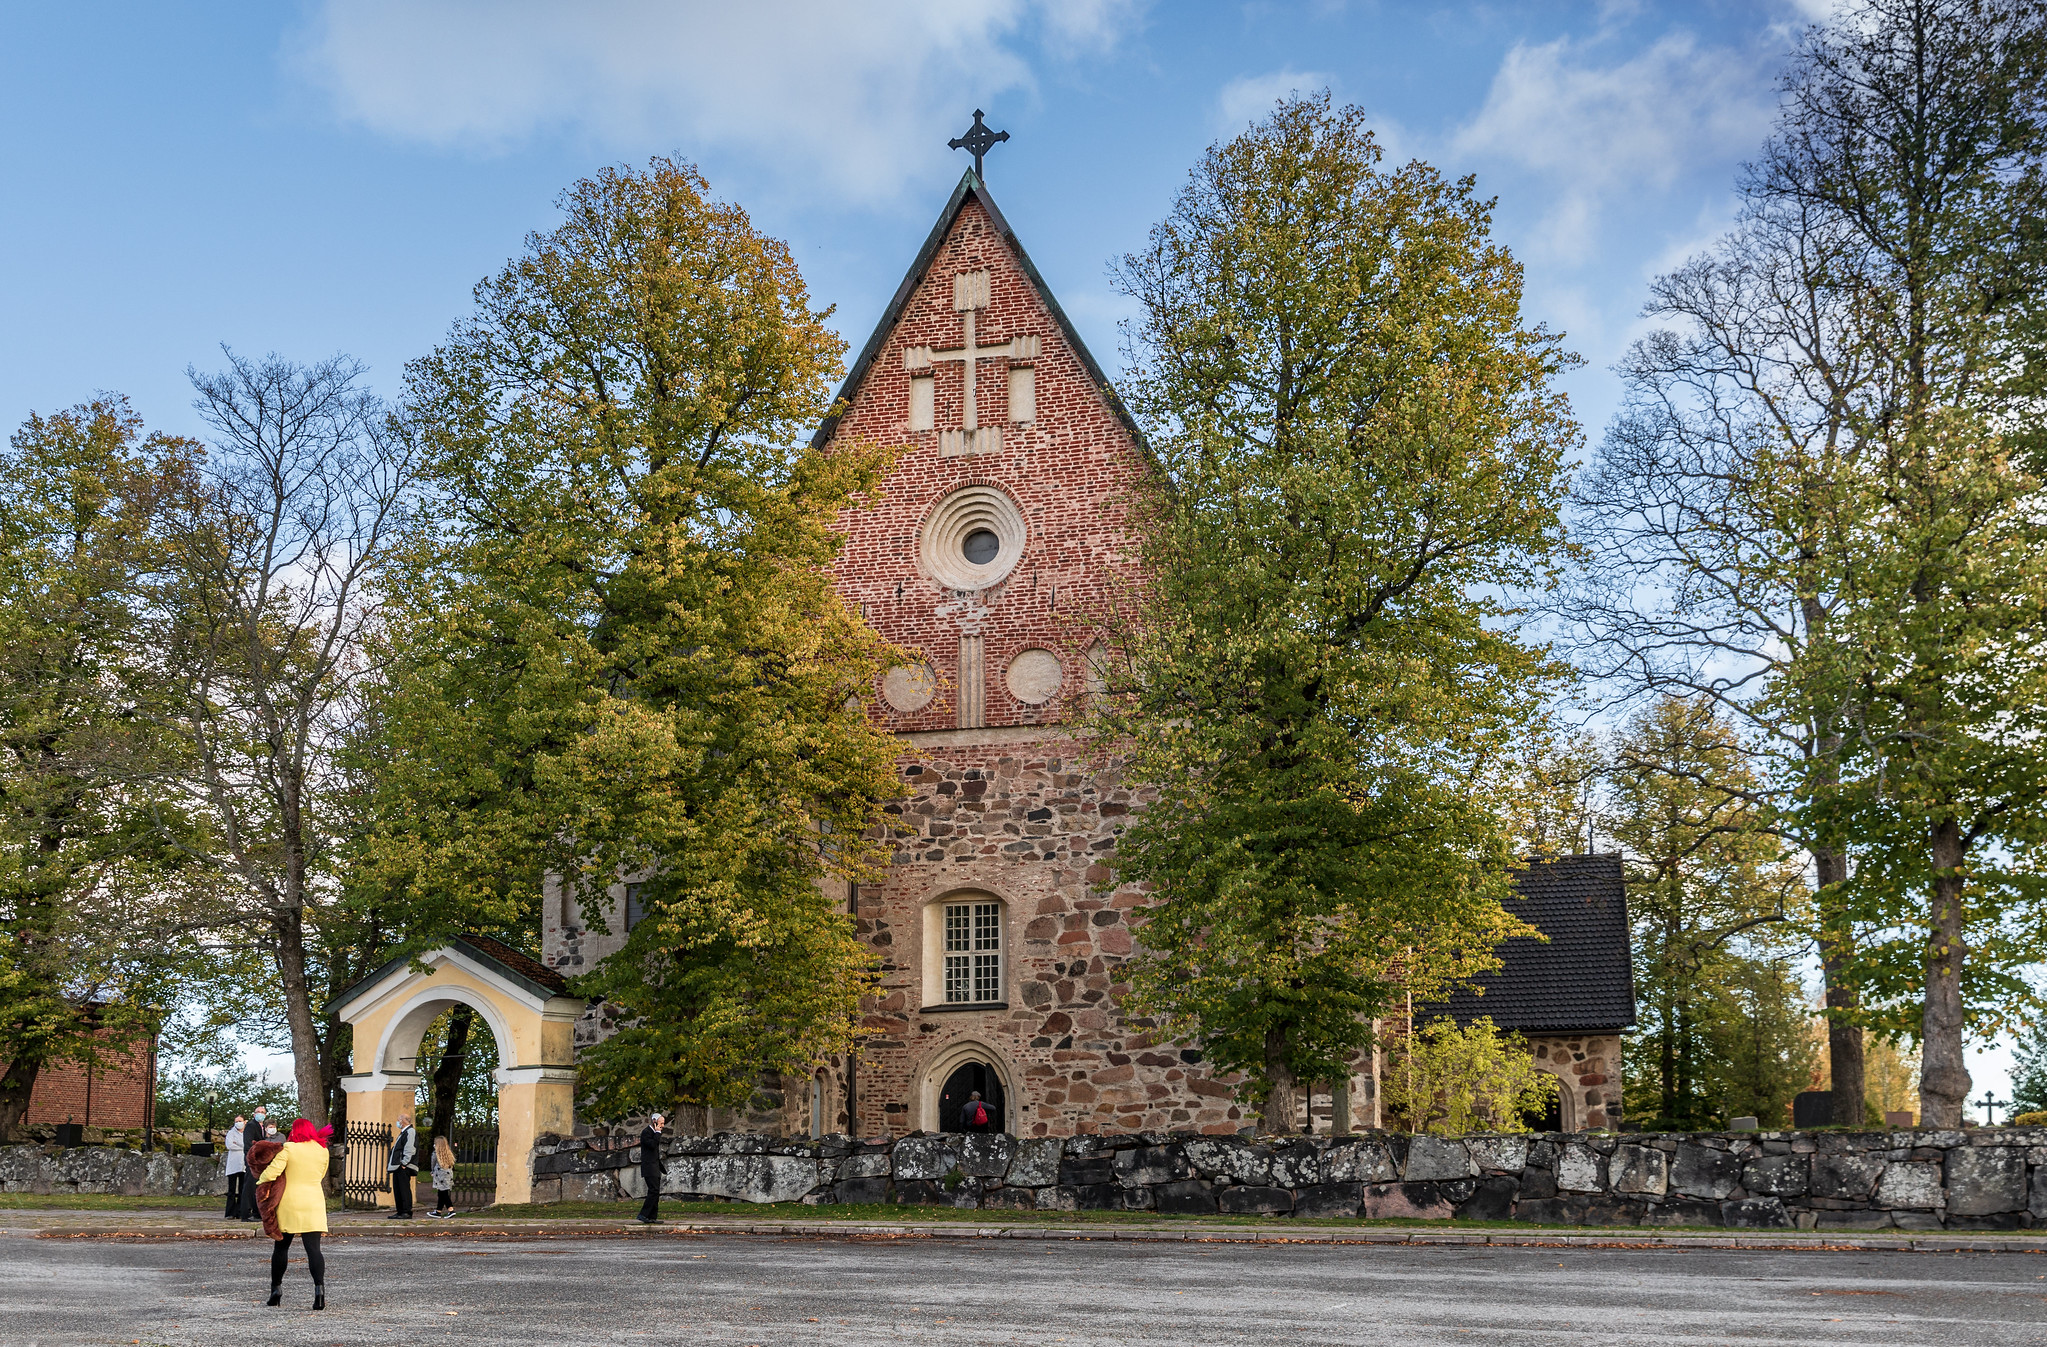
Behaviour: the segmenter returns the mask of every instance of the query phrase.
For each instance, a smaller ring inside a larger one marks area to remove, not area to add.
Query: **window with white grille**
[[[998,901],[950,903],[943,906],[943,990],[945,1003],[952,1004],[998,1001],[1003,999],[1001,935],[1002,907]]]

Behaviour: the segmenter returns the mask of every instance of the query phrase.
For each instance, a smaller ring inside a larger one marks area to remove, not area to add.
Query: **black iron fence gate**
[[[495,1203],[499,1129],[494,1125],[458,1125],[451,1129],[450,1141],[456,1158],[452,1201],[457,1208],[484,1207]],[[430,1192],[430,1159],[422,1158],[421,1176],[428,1181],[424,1187]]]
[[[379,1206],[379,1196],[392,1191],[387,1163],[394,1133],[390,1125],[352,1122],[346,1125],[343,1196],[346,1209],[369,1210]],[[449,1139],[456,1156],[452,1201],[457,1208],[487,1207],[495,1202],[499,1128],[494,1125],[455,1125]],[[432,1210],[437,1201],[431,1184],[432,1138],[422,1132],[416,1162],[419,1168],[414,1180],[415,1210]]]
[[[389,1125],[350,1121],[344,1132],[344,1165],[343,1204],[346,1209],[373,1210],[378,1204],[378,1194],[390,1192],[389,1172],[386,1167],[393,1132]]]

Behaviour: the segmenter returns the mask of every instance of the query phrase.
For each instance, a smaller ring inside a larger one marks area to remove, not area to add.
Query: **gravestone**
[[[1804,1091],[1796,1095],[1793,1102],[1793,1127],[1800,1129],[1827,1126],[1832,1124],[1832,1091]]]

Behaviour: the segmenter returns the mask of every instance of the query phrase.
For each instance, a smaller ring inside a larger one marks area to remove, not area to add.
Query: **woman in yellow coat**
[[[307,1119],[296,1119],[281,1151],[258,1176],[259,1185],[283,1178],[283,1193],[277,1205],[277,1226],[282,1235],[275,1240],[271,1261],[271,1293],[266,1304],[277,1307],[281,1302],[281,1285],[288,1266],[290,1245],[295,1234],[302,1240],[315,1290],[313,1309],[324,1309],[324,1257],[319,1243],[327,1228],[324,1183],[329,1167],[328,1140],[334,1130],[330,1127],[317,1128]]]

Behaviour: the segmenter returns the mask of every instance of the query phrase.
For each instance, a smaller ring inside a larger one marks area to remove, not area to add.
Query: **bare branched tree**
[[[1783,806],[1797,780],[1833,773],[1841,732],[1831,718],[1790,714],[1766,694],[1825,633],[1838,599],[1847,550],[1838,513],[1843,477],[1854,472],[1853,407],[1872,377],[1849,306],[1832,281],[1852,243],[1815,212],[1759,200],[1738,229],[1708,254],[1657,280],[1646,313],[1674,325],[1639,342],[1620,366],[1630,397],[1578,495],[1594,526],[1583,533],[1593,561],[1586,581],[1571,596],[1581,660],[1593,676],[1640,692],[1706,699],[1746,731],[1743,737],[1774,768],[1755,781],[1717,785],[1763,807]],[[1830,1009],[1829,1048],[1839,1124],[1861,1122],[1862,1040],[1852,968],[1852,929],[1828,900],[1848,875],[1848,857],[1838,840],[1799,828],[1781,809],[1775,816],[1813,856],[1819,895],[1817,932]]]
[[[164,630],[164,657],[177,689],[175,724],[186,745],[183,793],[207,825],[190,846],[196,859],[231,882],[239,900],[232,922],[265,947],[278,968],[301,1114],[324,1123],[339,1068],[333,1034],[321,1032],[318,927],[341,893],[335,865],[347,814],[335,797],[343,785],[338,755],[350,729],[354,684],[373,675],[366,637],[377,616],[370,580],[403,525],[414,460],[381,401],[359,385],[364,367],[344,356],[305,366],[272,356],[255,362],[229,353],[226,371],[192,375],[198,409],[213,431],[206,497],[182,529],[179,574]]]

